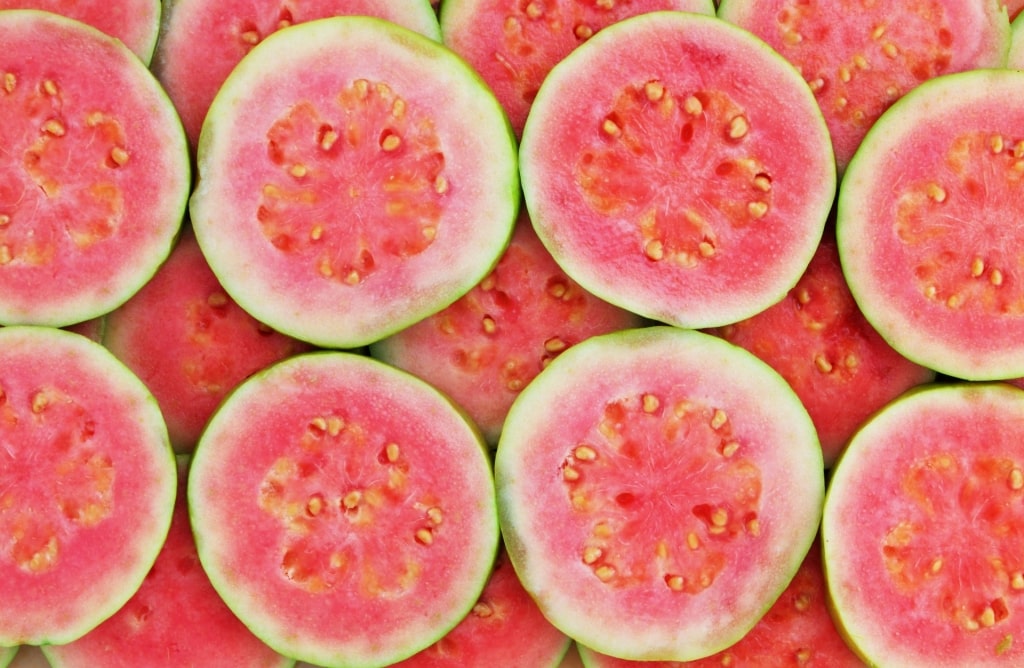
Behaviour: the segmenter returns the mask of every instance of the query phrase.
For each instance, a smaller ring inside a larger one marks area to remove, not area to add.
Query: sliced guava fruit
[[[205,122],[198,150],[199,181],[191,200],[192,225],[208,262],[229,295],[257,319],[282,332],[327,348],[355,348],[387,336],[451,304],[488,274],[509,241],[520,202],[515,145],[508,122],[490,90],[460,58],[440,44],[410,30],[376,18],[344,16],[297,24],[269,35],[242,60],[216,96]]]
[[[101,315],[122,303],[145,283],[168,254],[183,218],[190,186],[190,166],[183,132],[173,107],[146,66],[119,41],[84,23],[48,12],[11,9],[0,14],[0,119],[0,219],[0,324],[69,325]]]
[[[938,75],[984,67],[998,67],[1004,64],[1009,43],[1009,24],[1002,0],[918,0],[898,2],[863,2],[859,0],[808,1],[804,0],[722,0],[717,16],[755,33],[796,66],[813,91],[827,122],[840,171],[845,168],[869,128],[886,107],[915,86]]]
[[[912,387],[935,380],[935,372],[909,360],[893,349],[867,322],[850,293],[841,268],[834,236],[828,230],[806,272],[784,299],[751,318],[710,331],[715,334],[752,352],[779,372],[795,390],[815,423],[826,467],[831,467],[854,432],[871,414]]]
[[[43,646],[43,652],[53,668],[180,668],[184,667],[223,668],[289,668],[295,661],[275,652],[251,633],[230,611],[210,584],[199,562],[190,526],[186,495],[189,463],[187,454],[177,457],[178,489],[171,525],[164,545],[141,586],[129,601],[107,620],[77,640],[65,644]]]
[[[685,327],[712,327],[747,318],[783,298],[805,269],[819,241],[835,195],[835,166],[827,130],[813,96],[794,68],[760,40],[721,19],[685,12],[653,12],[625,19],[602,30],[556,65],[542,84],[523,132],[520,158],[524,199],[539,236],[566,273],[595,295],[654,320]]]
[[[854,437],[834,470],[824,508],[822,527],[825,570],[835,619],[851,644],[871,665],[951,667],[1020,665],[1024,658],[1024,618],[1019,613],[1024,582],[1024,391],[1004,383],[947,383],[912,391],[880,410]]]
[[[801,564],[816,534],[824,489],[821,451],[811,419],[785,380],[751,353],[707,334],[663,325],[591,337],[562,353],[526,387],[513,404],[496,451],[495,472],[501,525],[509,555],[523,584],[552,623],[579,643],[604,654],[632,660],[687,661],[716,653],[741,639],[776,601]]]
[[[627,17],[655,10],[678,10],[713,15],[716,10],[711,0],[598,0],[582,2],[577,0],[532,1],[506,0],[447,0],[440,4],[440,25],[443,42],[466,59],[481,75],[495,93],[509,117],[516,134],[520,135],[539,86],[552,67],[580,44],[608,25]]]
[[[163,4],[160,0],[116,0],[112,2],[105,0],[0,0],[0,10],[17,9],[35,9],[59,14],[88,24],[121,41],[145,64],[149,65],[156,44],[161,21]]]
[[[0,533],[4,536],[0,559],[0,645],[59,643],[75,640],[116,612],[137,591],[168,533],[175,496],[176,468],[164,424],[155,400],[138,378],[99,344],[65,330],[32,326],[0,327]]]
[[[450,306],[369,347],[372,355],[422,378],[444,392],[466,411],[492,446],[497,444],[507,410],[522,388],[554,358],[570,346],[593,335],[639,326],[641,317],[603,301],[586,292],[563,272],[537,237],[526,214],[523,210],[510,242],[494,270],[465,295]]]
[[[379,666],[402,660],[436,642],[472,610],[490,574],[498,543],[494,487],[487,450],[477,429],[440,392],[411,375],[364,356],[338,351],[320,351],[288,358],[251,377],[232,392],[211,419],[193,455],[188,494],[199,557],[215,588],[235,614],[259,637],[282,654],[317,665],[334,667]]]
[[[877,121],[849,166],[838,193],[837,236],[842,265],[850,288],[862,312],[883,337],[904,356],[947,375],[972,380],[999,379],[1024,375],[1024,233],[1019,224],[1019,205],[1024,197],[1024,109],[1019,92],[1024,88],[1024,71],[993,69],[945,75],[923,83],[891,106]]]
[[[437,17],[429,2],[422,0],[250,0],[231,2],[224,0],[173,0],[166,10],[152,64],[153,70],[177,108],[191,145],[195,147],[208,109],[219,88],[235,66],[255,45],[277,30],[294,24],[337,15],[362,15],[373,16],[396,23],[439,41],[440,35]]]
[[[211,414],[231,389],[251,374],[281,359],[310,349],[309,345],[274,331],[254,319],[226,294],[210,269],[190,229],[186,227],[171,254],[152,279],[125,303],[105,317],[103,344],[140,377],[157,399],[167,425],[172,445],[178,452],[191,452]]]

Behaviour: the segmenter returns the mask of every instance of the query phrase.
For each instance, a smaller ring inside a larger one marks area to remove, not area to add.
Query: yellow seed
[[[9,264],[13,259],[13,257],[9,246],[5,244],[0,246],[0,265]]]
[[[644,92],[648,100],[654,102],[663,99],[665,92],[665,87],[660,81],[649,81],[644,86]]]
[[[593,36],[594,32],[592,28],[585,24],[578,24],[574,29],[574,34],[578,39],[583,40],[588,39]]]
[[[696,533],[690,532],[687,536],[686,540],[688,548],[691,550],[697,550],[700,546],[700,541]]]
[[[710,425],[712,429],[717,430],[724,426],[727,423],[728,419],[727,413],[721,409],[715,409],[710,420]]]
[[[1003,276],[1002,272],[998,269],[993,269],[990,274],[990,282],[993,286],[997,286],[1002,285],[1003,281]]]
[[[859,358],[855,354],[851,353],[844,358],[843,362],[846,367],[850,369],[856,368],[859,364]]]
[[[998,655],[1004,654],[1012,648],[1013,640],[1013,636],[1010,634],[1006,634],[995,647],[995,653]]]
[[[66,129],[62,122],[56,119],[49,119],[44,123],[42,128],[44,132],[53,136],[60,137],[65,135]]]
[[[432,544],[434,539],[433,532],[427,528],[420,528],[415,533],[415,537],[418,543],[428,546]]]
[[[727,510],[723,508],[716,508],[711,514],[710,519],[713,526],[719,527],[723,527],[727,525],[729,517]]]
[[[1024,471],[1017,467],[1015,467],[1009,472],[1008,483],[1011,489],[1017,491],[1024,488]]]
[[[929,567],[929,569],[932,574],[936,574],[940,572],[943,566],[943,561],[941,557],[936,557],[932,562]]]
[[[483,331],[487,334],[494,334],[497,328],[495,320],[490,316],[485,315],[481,321],[481,326]]]
[[[580,461],[595,461],[597,458],[597,452],[591,447],[587,445],[578,445],[573,452],[573,456]]]
[[[314,224],[310,231],[310,239],[314,241],[318,241],[322,238],[324,230],[322,224]]]
[[[728,441],[722,445],[721,449],[721,453],[724,457],[728,458],[733,456],[738,450],[740,446],[737,441]]]
[[[401,144],[401,140],[399,136],[392,133],[387,133],[382,139],[380,143],[381,149],[387,152],[392,152],[398,149]]]
[[[111,149],[109,156],[113,163],[119,166],[125,165],[129,159],[129,153],[123,148],[119,146],[116,146]]]
[[[955,309],[959,307],[963,304],[964,299],[960,294],[954,294],[947,298],[946,303],[947,307]]]
[[[753,201],[748,203],[747,208],[748,213],[752,218],[759,219],[765,216],[768,211],[768,204],[761,201]]]
[[[47,79],[42,82],[42,88],[45,93],[51,96],[56,96],[59,92],[56,84],[53,80]]]
[[[593,533],[594,536],[600,538],[608,538],[612,536],[613,532],[611,526],[606,522],[600,522],[594,526]]]
[[[698,250],[701,256],[707,258],[711,257],[715,254],[716,250],[714,245],[710,242],[706,241],[701,241],[698,245]]]
[[[17,85],[17,79],[15,74],[10,72],[5,72],[3,79],[3,84],[4,90],[8,93],[12,93]]]
[[[1018,571],[1013,573],[1010,579],[1010,585],[1012,589],[1017,590],[1024,590],[1024,573]]]
[[[333,130],[328,130],[321,135],[320,144],[320,148],[325,151],[330,149],[336,142],[339,136],[337,132]]]
[[[573,482],[579,479],[580,475],[579,471],[574,468],[570,466],[565,466],[563,469],[563,479],[569,482]]]
[[[543,15],[543,9],[540,5],[535,2],[530,2],[526,7],[525,11],[527,16],[532,19],[537,19]]]
[[[596,5],[600,8],[607,10],[612,10],[615,6],[615,0],[596,0]]]
[[[587,498],[583,492],[574,492],[571,496],[571,503],[574,509],[579,510],[586,510],[587,506]]]
[[[601,129],[607,136],[615,137],[620,136],[622,132],[621,128],[616,122],[609,118],[607,118],[602,122]]]
[[[593,564],[602,556],[603,552],[599,547],[593,546],[586,546],[583,551],[582,559],[585,564]]]
[[[991,606],[987,606],[978,617],[978,621],[981,627],[988,628],[994,625],[996,620],[995,617],[995,612]]]
[[[791,46],[802,42],[802,36],[799,32],[790,29],[785,31],[782,36],[783,40],[786,44]]]
[[[866,70],[870,69],[870,65],[866,58],[861,54],[856,54],[853,59],[854,64],[858,69],[862,70]]]
[[[406,105],[404,100],[400,98],[396,98],[392,104],[392,116],[397,119],[401,118],[405,115]]]
[[[472,609],[472,612],[476,617],[487,618],[492,616],[494,612],[493,608],[485,602],[476,602]]]
[[[357,270],[352,270],[344,279],[346,284],[351,285],[356,285],[362,280],[360,275]]]
[[[835,104],[838,109],[842,109],[846,107],[848,103],[847,98],[841,96],[837,98]]]
[[[749,123],[745,116],[739,115],[730,120],[728,134],[731,139],[740,139],[747,135],[750,128]]]
[[[872,39],[877,40],[881,38],[885,34],[886,30],[886,26],[884,24],[880,24],[874,28],[872,32]]]
[[[217,308],[222,307],[228,304],[228,297],[224,292],[217,290],[208,295],[207,300],[207,304],[212,307]]]
[[[971,273],[972,277],[980,277],[984,273],[985,267],[984,261],[981,257],[976,257],[972,260],[971,269]]]
[[[801,593],[794,599],[793,604],[796,609],[801,612],[805,612],[810,608],[811,600],[811,596],[805,593]]]
[[[664,248],[663,244],[660,240],[654,239],[647,242],[644,247],[644,253],[647,258],[654,261],[661,261],[664,257]]]
[[[261,40],[258,31],[254,30],[249,30],[241,33],[240,37],[242,41],[248,44],[253,45],[257,44]]]
[[[49,404],[49,399],[44,392],[40,392],[34,393],[31,404],[31,409],[33,413],[40,414]]]
[[[332,552],[329,558],[329,564],[332,569],[338,569],[343,566],[344,562],[342,555],[336,552]]]
[[[936,202],[943,202],[946,198],[946,192],[942,187],[935,183],[930,183],[927,187],[927,196]]]
[[[703,113],[703,106],[699,99],[695,96],[691,95],[685,99],[683,107],[685,112],[695,116]]]
[[[309,515],[315,517],[323,510],[323,499],[319,495],[315,495],[310,497],[306,505],[306,510]]]
[[[642,410],[646,413],[653,413],[657,411],[660,406],[660,400],[653,394],[645,393],[642,398]]]
[[[852,79],[852,74],[849,68],[845,66],[840,66],[838,71],[840,80],[844,82],[848,82]]]
[[[759,174],[753,178],[753,184],[754,188],[762,192],[770,192],[772,185],[771,178],[763,174]]]
[[[297,178],[301,178],[307,175],[308,171],[307,167],[304,164],[298,163],[291,166],[289,172],[293,177]]]
[[[1005,146],[1004,141],[1001,135],[996,134],[989,137],[989,146],[991,150],[994,154],[999,154],[1004,150]]]
[[[820,372],[826,374],[830,373],[834,367],[824,354],[819,353],[815,355],[814,360],[815,365]]]
[[[321,432],[326,432],[326,419],[320,416],[313,418],[310,422],[310,427],[315,430]]]
[[[1024,157],[1024,139],[1016,143],[1013,150],[1013,156],[1019,159]]]
[[[10,223],[10,216],[6,214],[0,214],[0,227],[4,226]]]
[[[358,490],[353,490],[345,495],[342,500],[342,503],[345,508],[351,510],[357,508],[363,497],[362,492]]]
[[[448,189],[448,182],[446,178],[442,175],[438,175],[434,181],[434,189],[437,194],[444,194]]]
[[[671,590],[676,591],[682,591],[685,585],[685,581],[683,577],[679,575],[671,575],[665,579],[667,585]]]
[[[443,512],[440,507],[434,506],[427,510],[427,515],[429,520],[435,525],[440,525],[443,521]]]
[[[890,85],[885,90],[886,94],[889,99],[893,100],[897,99],[900,95],[900,91],[898,87],[894,85]]]
[[[344,421],[339,416],[332,416],[326,419],[327,433],[333,437],[338,435],[344,427]]]
[[[569,346],[565,341],[558,337],[553,337],[548,339],[544,343],[544,348],[546,352],[553,353],[557,353],[565,350]]]
[[[753,536],[758,536],[760,533],[760,524],[758,518],[752,518],[746,522],[745,526],[747,533]]]
[[[386,457],[389,462],[393,463],[397,461],[400,454],[400,450],[398,445],[394,443],[390,443],[386,446],[385,451]]]
[[[812,652],[810,649],[802,648],[795,652],[795,658],[798,666],[802,666],[807,665],[810,661],[812,656]]]
[[[436,226],[429,225],[422,228],[421,233],[424,238],[431,241],[436,238],[437,229]]]
[[[823,89],[825,84],[824,78],[818,77],[814,79],[807,82],[812,92],[817,92]]]
[[[615,576],[616,572],[613,567],[606,565],[602,565],[595,569],[595,575],[603,582],[608,582]]]

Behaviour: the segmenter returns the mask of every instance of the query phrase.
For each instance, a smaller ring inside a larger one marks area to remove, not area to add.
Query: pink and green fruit
[[[674,327],[656,326],[593,337],[568,349],[542,371],[514,402],[496,452],[495,473],[501,526],[508,552],[522,583],[554,625],[581,644],[601,653],[637,661],[689,661],[719,652],[746,635],[790,583],[815,538],[824,490],[821,451],[811,419],[786,381],[757,357],[712,335]]]
[[[786,296],[807,266],[820,238],[835,195],[836,173],[828,132],[811,92],[792,66],[760,40],[720,19],[687,12],[653,12],[622,20],[602,30],[555,66],[541,87],[523,133],[520,158],[524,199],[539,237],[565,272],[594,295],[651,319],[687,328],[721,326],[753,315]]]
[[[642,318],[590,295],[563,272],[538,239],[527,215],[522,211],[511,241],[496,267],[485,279],[452,305],[369,347],[373,356],[425,379],[449,396],[468,413],[492,446],[496,446],[507,411],[516,396],[550,361],[570,346],[593,335],[639,326]]]
[[[124,304],[106,316],[103,343],[145,383],[160,404],[174,450],[181,452],[192,451],[208,419],[227,393],[250,375],[276,361],[310,349],[309,345],[271,330],[244,311],[226,294],[210,269],[190,229],[186,228],[168,259],[149,282]]]
[[[199,558],[213,585],[233,612],[261,639],[282,654],[316,665],[336,667],[379,666],[403,660],[438,641],[472,611],[490,575],[498,544],[496,505],[489,457],[479,432],[447,398],[416,377],[364,356],[333,350],[294,356],[252,376],[233,391],[211,419],[195,450],[187,493]]]
[[[113,614],[135,593],[152,565],[168,532],[175,495],[176,467],[158,405],[143,384],[101,345],[74,333],[48,327],[14,326],[0,328],[0,532],[5,537],[0,556],[0,573],[4,594],[0,599],[0,646],[68,642],[80,637]]]
[[[352,349],[386,337],[450,305],[483,279],[496,264],[512,233],[520,199],[515,143],[506,118],[491,91],[463,61],[442,45],[410,30],[376,18],[345,16],[300,23],[271,34],[245,56],[219,91],[204,124],[198,150],[199,181],[190,201],[191,220],[203,253],[227,293],[246,311],[276,330],[323,347]]]

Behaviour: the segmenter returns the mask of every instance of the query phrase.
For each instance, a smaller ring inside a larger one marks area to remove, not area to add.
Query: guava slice
[[[551,622],[579,643],[603,654],[632,660],[689,661],[718,652],[741,639],[767,611],[792,579],[816,535],[824,488],[821,451],[811,419],[785,380],[751,353],[711,335],[673,327],[655,326],[593,337],[566,350],[532,381],[514,402],[496,451],[495,471],[501,527],[511,559],[522,582]]]
[[[133,597],[111,617],[82,637],[67,644],[43,646],[43,651],[52,668],[179,668],[186,666],[209,668],[289,668],[295,661],[275,652],[253,635],[230,611],[210,584],[199,562],[190,526],[186,495],[189,463],[188,455],[179,455],[177,459],[178,491],[169,532],[161,550],[145,579]]]
[[[864,664],[849,647],[836,628],[829,609],[820,546],[816,541],[788,586],[772,607],[742,640],[714,655],[688,662],[635,662],[603,655],[581,646],[580,651],[585,668],[712,668],[756,666],[774,667],[862,668]]]
[[[675,10],[715,15],[713,0],[632,0],[625,2],[610,0],[583,2],[575,0],[535,1],[521,2],[517,0],[447,0],[440,4],[440,25],[443,42],[466,59],[491,87],[509,116],[514,131],[520,135],[538,89],[552,67],[580,44],[607,25],[637,14],[659,10]]]
[[[877,121],[849,166],[840,187],[837,208],[837,234],[840,256],[849,287],[864,315],[892,347],[911,360],[950,376],[972,380],[999,379],[1024,375],[1024,291],[1021,250],[1024,234],[1019,225],[1019,205],[1024,193],[1024,106],[1020,102],[1024,71],[992,69],[945,75],[923,83],[891,106]]]
[[[831,467],[855,431],[871,414],[912,387],[935,380],[935,372],[909,360],[893,349],[868,323],[851,295],[843,274],[834,237],[828,229],[805,274],[784,299],[752,317],[710,332],[752,352],[779,372],[793,388],[811,416],[816,426],[826,467]]]
[[[209,267],[190,228],[186,227],[170,255],[151,280],[124,304],[106,316],[102,343],[145,382],[159,403],[173,447],[179,452],[192,451],[209,417],[230,390],[253,373],[281,359],[310,349],[309,345],[274,331],[254,319],[227,296]]]
[[[1024,391],[1004,383],[949,383],[911,391],[879,412],[854,437],[834,471],[826,499],[822,527],[825,569],[835,618],[851,644],[871,665],[955,667],[1020,665],[1024,658],[1024,617],[1017,614],[1024,586],[1024,504]]]
[[[760,40],[721,19],[685,12],[653,12],[625,19],[602,30],[556,65],[541,86],[524,129],[520,155],[524,199],[539,236],[566,273],[592,294],[639,314],[672,325],[693,328],[724,325],[753,315],[784,297],[806,268],[819,241],[835,195],[835,166],[827,130],[812,94],[794,68]]]
[[[163,4],[160,0],[116,0],[112,2],[104,0],[0,0],[0,10],[19,9],[35,9],[59,14],[88,24],[121,41],[145,64],[149,65],[156,44],[161,21]]]
[[[641,317],[592,296],[566,275],[539,241],[525,211],[521,211],[512,239],[494,270],[469,292],[447,308],[370,346],[371,355],[420,377],[444,392],[466,411],[491,445],[496,446],[506,414],[516,396],[552,359],[572,345],[591,336],[642,325]]]
[[[188,494],[199,557],[214,586],[234,613],[259,637],[280,653],[315,665],[336,667],[379,666],[402,660],[436,642],[472,610],[490,574],[498,544],[495,494],[489,459],[480,434],[447,398],[418,378],[367,357],[340,351],[321,351],[288,358],[251,377],[232,392],[211,419],[193,455]]]
[[[195,147],[208,109],[219,88],[244,55],[270,34],[290,25],[337,15],[368,15],[391,21],[439,41],[440,31],[436,14],[427,0],[293,0],[248,0],[231,2],[227,0],[173,0],[166,10],[152,64],[153,70],[177,108],[191,145]]]
[[[919,0],[896,2],[863,2],[859,0],[833,0],[809,2],[805,0],[721,0],[717,16],[755,33],[796,66],[813,91],[828,125],[840,171],[844,169],[871,125],[889,105],[914,87],[935,76],[978,68],[1003,66],[1009,42],[1009,25],[1003,0]]]
[[[59,643],[75,640],[116,612],[137,591],[167,535],[175,496],[176,469],[166,430],[155,400],[138,378],[100,345],[77,334],[47,327],[13,326],[0,328],[0,509],[0,532],[4,537],[0,558],[0,645]]]
[[[84,23],[48,12],[12,9],[0,12],[0,115],[0,146],[5,147],[0,156],[0,323],[63,326],[94,318],[120,305],[146,282],[168,254],[183,218],[190,186],[190,166],[183,132],[171,103],[145,65],[119,41]]]
[[[515,145],[507,120],[492,93],[462,60],[440,44],[400,26],[372,17],[344,16],[297,24],[269,35],[242,60],[220,90],[207,116],[198,150],[199,181],[191,200],[191,217],[196,236],[211,267],[228,294],[245,310],[274,329],[323,347],[355,348],[387,336],[451,304],[488,274],[509,241],[520,201]]]

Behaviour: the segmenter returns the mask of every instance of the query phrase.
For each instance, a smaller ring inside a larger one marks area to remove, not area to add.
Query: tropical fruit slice
[[[1024,391],[1003,383],[954,383],[913,391],[884,408],[854,437],[834,471],[824,509],[822,530],[825,569],[835,618],[851,643],[871,665],[955,667],[1020,665],[1024,658],[1024,617],[1018,614],[1024,582],[1024,539],[1019,528],[1024,518]]]
[[[250,50],[270,34],[290,25],[336,15],[371,15],[401,25],[440,41],[438,19],[428,0],[304,0],[300,2],[281,2],[277,0],[175,0],[168,4],[152,64],[154,73],[164,86],[178,111],[192,147],[196,145],[204,118],[215,95],[231,71]]]
[[[57,329],[31,326],[0,327],[0,496],[0,532],[4,537],[0,558],[0,645],[62,643],[77,639],[117,611],[138,589],[168,533],[175,495],[176,467],[159,409],[145,386],[104,348],[80,335]]]
[[[623,20],[602,30],[555,66],[542,85],[524,129],[520,156],[524,199],[539,236],[566,273],[593,294],[646,317],[684,327],[712,327],[749,317],[784,297],[806,268],[820,239],[835,193],[835,167],[827,130],[812,94],[793,67],[760,40],[718,18],[683,12],[654,12]]]
[[[188,493],[199,557],[213,584],[234,613],[259,637],[282,654],[320,666],[379,666],[405,659],[440,639],[471,611],[488,579],[496,554],[498,535],[493,481],[486,448],[477,430],[442,394],[413,376],[366,357],[336,350],[294,356],[251,377],[230,394],[211,420],[194,453]]]
[[[77,0],[70,2],[66,0],[0,0],[0,10],[17,9],[37,9],[62,15],[88,24],[121,41],[145,64],[149,64],[156,44],[162,15],[162,4],[160,0]]]
[[[535,1],[521,2],[514,0],[446,0],[440,4],[440,25],[443,42],[465,58],[477,70],[492,89],[508,114],[515,132],[520,135],[539,86],[552,67],[580,44],[608,25],[633,15],[658,10],[677,10],[713,15],[716,10],[711,0],[648,0],[580,2],[576,0]]]
[[[642,318],[590,295],[563,272],[538,239],[524,211],[498,265],[486,278],[451,306],[369,347],[372,355],[425,379],[453,399],[483,432],[488,443],[496,446],[507,411],[516,396],[553,358],[575,343],[594,335],[639,326]]]
[[[105,317],[103,344],[140,377],[157,399],[166,422],[172,445],[177,452],[191,452],[206,422],[227,393],[248,376],[278,360],[310,349],[309,345],[272,330],[254,319],[227,296],[209,267],[190,229],[186,228],[168,259],[149,282],[124,304]]]
[[[840,171],[845,168],[870,126],[891,103],[920,83],[938,75],[985,67],[1001,67],[1009,44],[1009,24],[1002,0],[918,0],[899,2],[863,2],[859,0],[836,0],[812,3],[799,0],[722,0],[717,16],[753,32],[796,65],[812,89],[827,121]]]
[[[713,654],[740,640],[770,608],[796,573],[816,535],[824,488],[821,452],[811,419],[785,380],[751,353],[711,335],[678,328],[658,326],[593,337],[563,352],[525,388],[513,405],[496,452],[495,471],[501,524],[509,554],[522,582],[551,622],[579,643],[601,653],[632,660],[687,661]]]
[[[934,380],[935,371],[910,361],[892,348],[868,323],[851,295],[840,265],[837,247],[830,228],[805,273],[783,300],[752,317],[710,332],[747,349],[769,364],[789,382],[810,414],[817,429],[826,467],[831,467],[855,431],[871,414],[912,387]]]
[[[973,380],[1010,378],[1024,375],[1024,290],[1021,249],[1024,233],[1019,225],[1019,204],[1024,194],[1024,109],[1019,92],[1024,88],[1024,72],[992,69],[945,75],[920,85],[888,109],[875,124],[845,174],[838,197],[837,232],[840,255],[848,284],[864,315],[887,341],[906,357],[948,375]]]
[[[0,278],[0,324],[36,324],[63,326],[94,318],[120,305],[145,283],[168,254],[183,217],[190,185],[188,154],[182,129],[173,108],[150,71],[120,42],[79,21],[39,10],[4,10],[0,16],[0,140]]]
[[[275,652],[253,635],[230,611],[210,584],[198,560],[189,521],[186,495],[189,461],[188,455],[178,455],[178,492],[168,536],[156,560],[139,589],[118,612],[81,638],[67,644],[44,646],[43,650],[52,668],[180,668],[184,666],[202,666],[206,668],[290,668],[295,661]]]
[[[464,61],[438,43],[400,26],[376,18],[348,16],[299,23],[268,36],[241,61],[215,98],[205,123],[198,151],[199,182],[191,200],[191,220],[201,247],[226,292],[254,317],[279,331],[324,347],[353,348],[375,341],[446,307],[484,278],[497,262],[511,235],[519,204],[519,185],[514,141],[507,120],[493,95]]]

